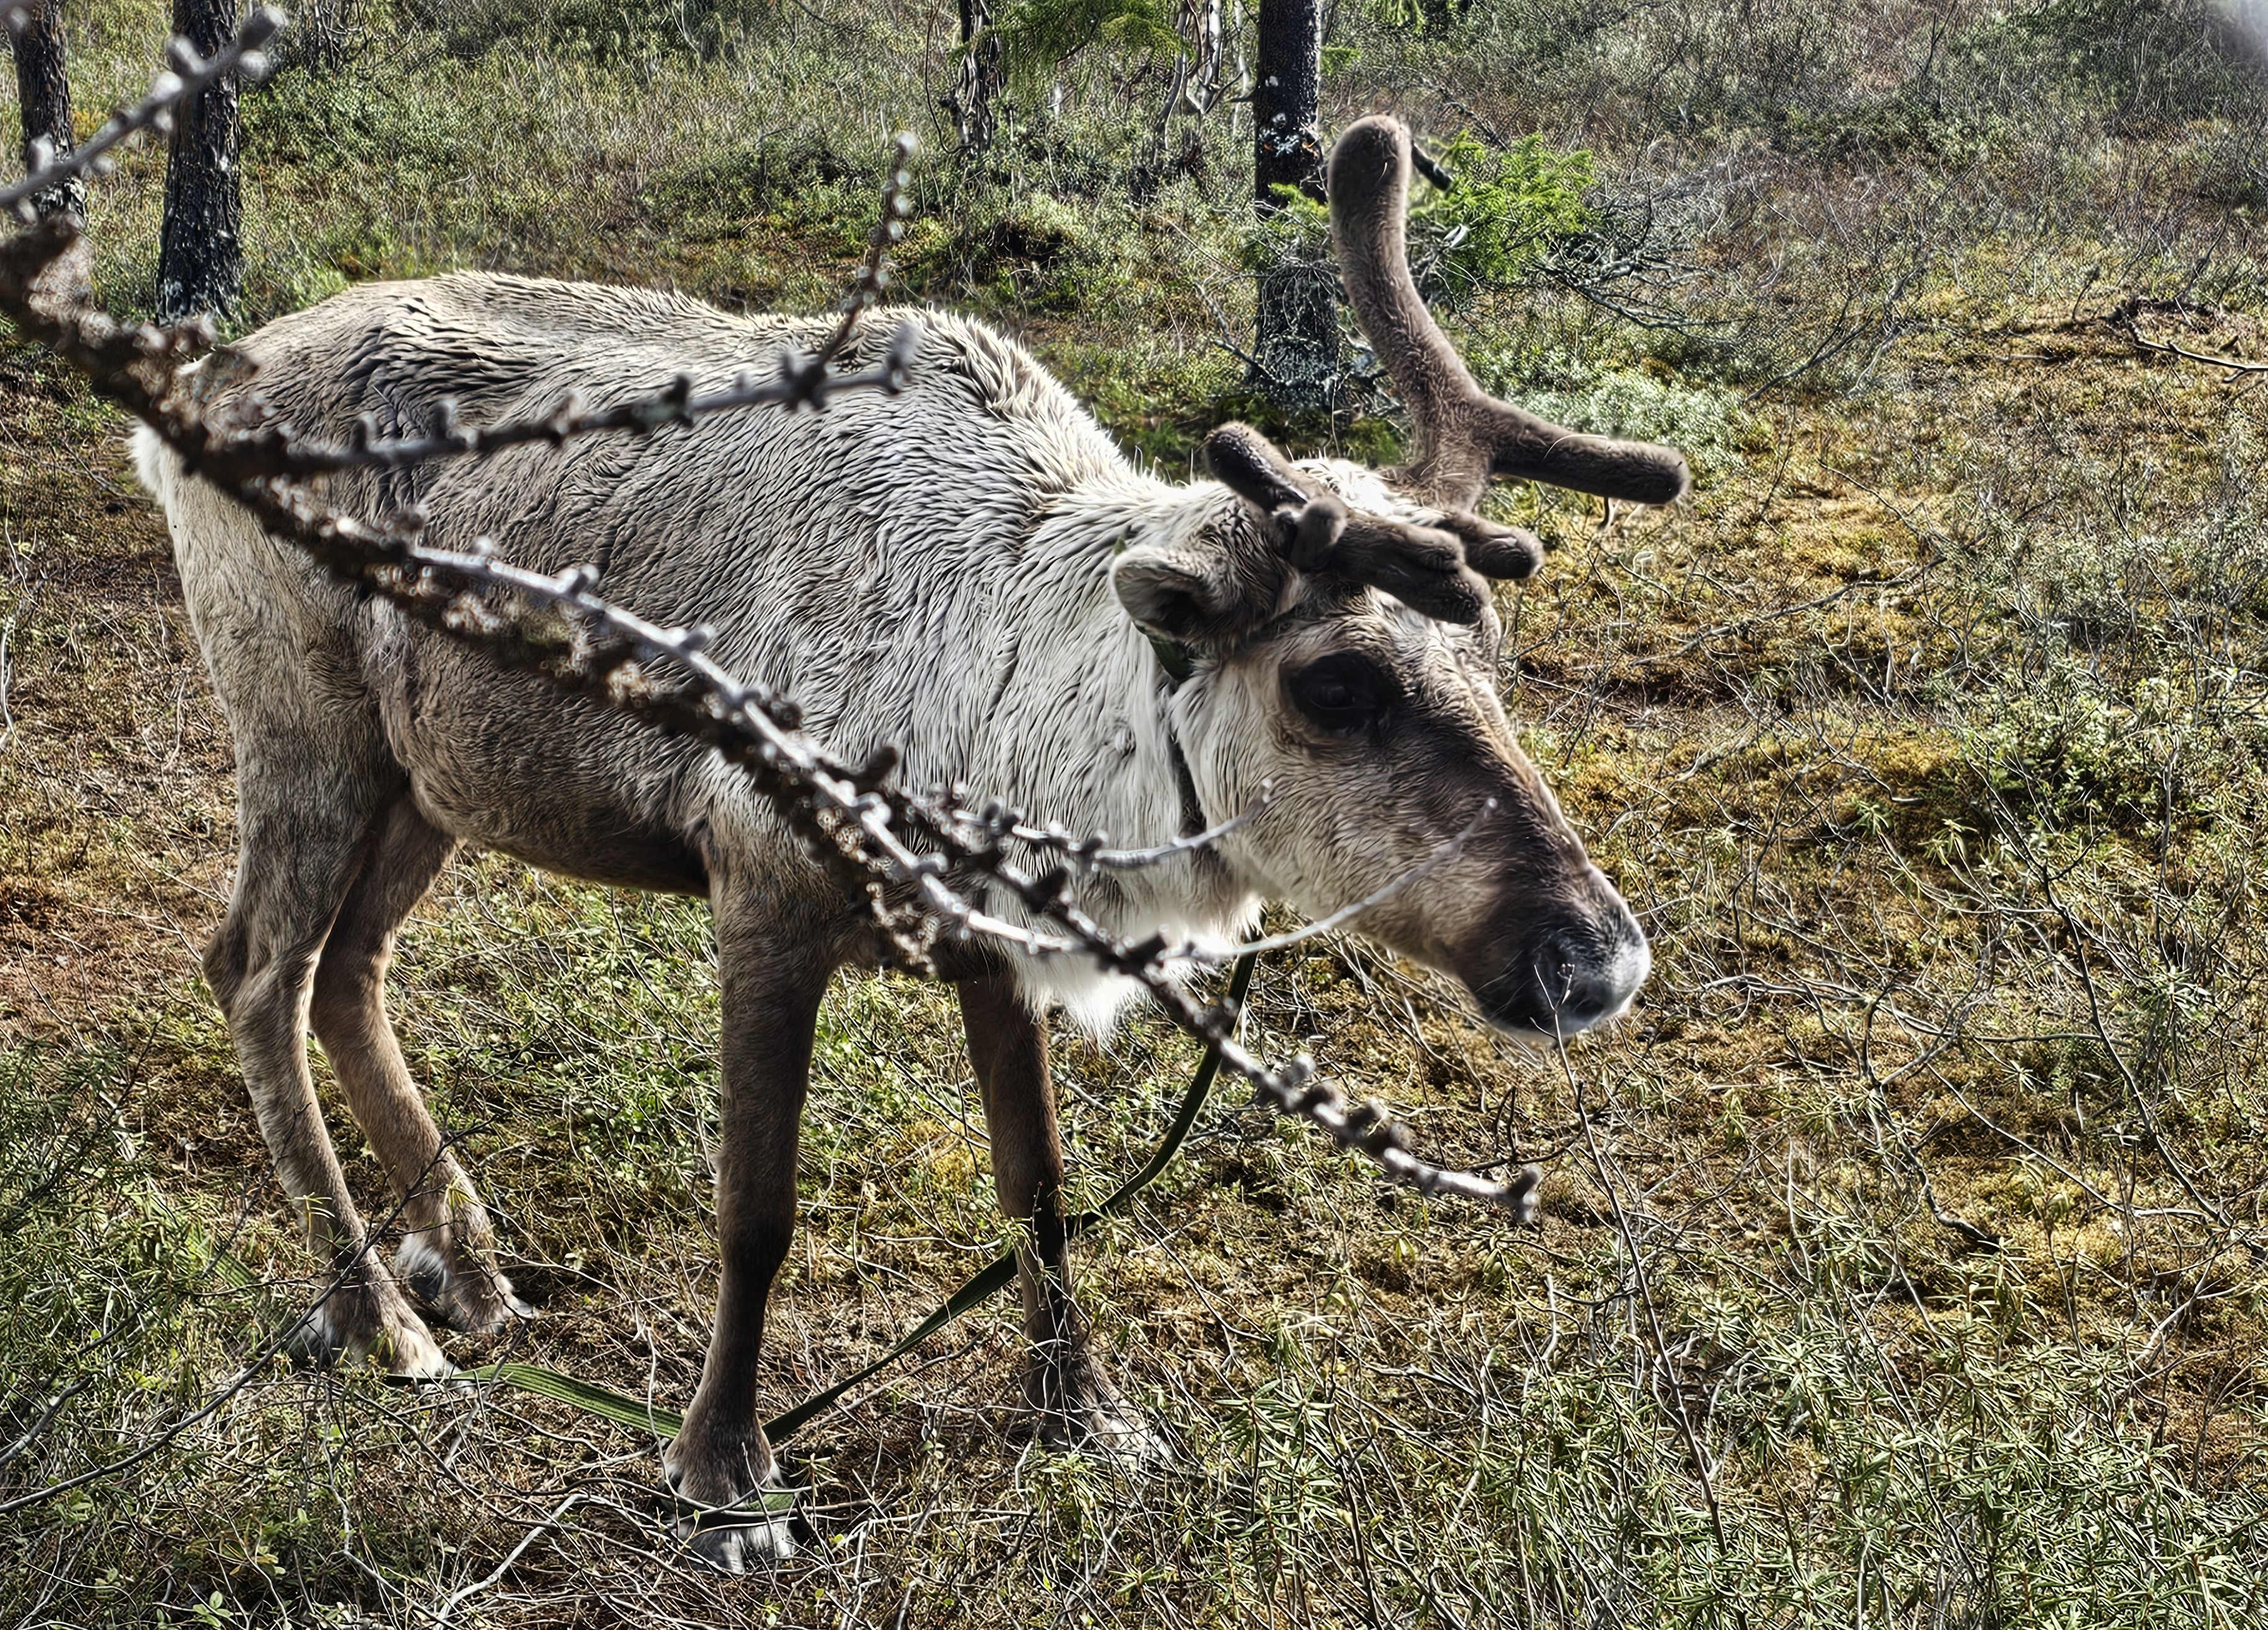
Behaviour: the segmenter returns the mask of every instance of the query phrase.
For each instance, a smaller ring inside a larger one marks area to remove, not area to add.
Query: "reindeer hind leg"
[[[373,808],[383,804],[367,765],[317,757],[306,742],[252,739],[239,731],[240,860],[231,906],[204,958],[209,982],[226,1017],[244,1079],[285,1193],[328,1274],[328,1284],[297,1337],[302,1353],[317,1360],[375,1358],[396,1373],[425,1376],[448,1374],[451,1367],[380,1260],[350,1196],[314,1090],[305,1045],[314,970],[331,926],[364,864]]]
[[[383,983],[399,926],[430,888],[455,847],[455,840],[422,818],[405,793],[379,815],[366,860],[333,926],[314,973],[312,1022],[356,1119],[385,1169],[401,1212],[402,1242],[394,1257],[399,1276],[443,1323],[460,1330],[486,1333],[530,1312],[495,1264],[493,1232],[487,1211],[454,1149],[442,1138],[411,1076],[386,1011]]]

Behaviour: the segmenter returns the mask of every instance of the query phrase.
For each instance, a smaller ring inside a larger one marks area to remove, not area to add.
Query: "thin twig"
[[[2268,361],[2240,359],[2215,354],[2192,351],[2172,341],[2159,342],[2146,337],[2130,317],[2126,326],[2127,336],[2133,344],[2146,352],[2171,356],[2183,360],[2228,370],[2224,384],[2244,375],[2268,372]]]
[[[939,938],[987,940],[1033,955],[1079,954],[1146,990],[1178,1028],[1219,1050],[1224,1067],[1248,1082],[1262,1103],[1308,1121],[1341,1146],[1366,1154],[1390,1176],[1428,1193],[1454,1193],[1528,1214],[1533,1183],[1510,1184],[1428,1163],[1410,1154],[1408,1134],[1379,1099],[1353,1103],[1304,1055],[1270,1066],[1235,1041],[1233,1015],[1184,990],[1161,935],[1128,943],[1107,933],[1072,900],[1067,867],[1029,873],[957,798],[918,800],[888,785],[897,756],[885,749],[852,766],[805,736],[792,701],[728,673],[703,654],[712,633],[706,627],[662,628],[614,606],[593,592],[598,572],[585,565],[550,577],[502,563],[488,547],[456,553],[421,546],[422,516],[411,512],[378,527],[324,507],[294,483],[290,427],[217,430],[182,387],[180,370],[211,338],[210,324],[121,326],[81,295],[39,288],[40,275],[77,240],[78,223],[59,216],[0,244],[0,309],[86,376],[99,393],[142,418],[195,474],[240,503],[269,534],[302,548],[335,575],[401,608],[416,620],[568,691],[599,700],[662,730],[699,741],[744,769],[825,867],[870,903],[875,921],[902,961],[922,969]],[[904,169],[894,169],[862,291],[876,294],[889,222],[900,215]],[[1013,923],[984,908],[983,896],[998,886],[1045,928]],[[825,347],[809,375],[825,391]],[[467,450],[453,442],[433,456]]]
[[[1201,831],[1179,837],[1165,844],[1139,850],[1114,850],[1102,846],[1107,840],[1100,834],[1077,838],[1059,826],[1034,827],[1012,812],[1001,812],[1007,834],[1023,844],[1059,854],[1073,863],[1109,870],[1146,869],[1183,855],[1213,848],[1220,839],[1240,829],[1269,807],[1274,797],[1272,784],[1263,780],[1259,795],[1245,810]],[[995,817],[990,810],[979,818],[982,824],[993,825]]]
[[[107,175],[116,162],[107,156],[111,149],[147,131],[163,134],[170,130],[175,108],[206,87],[232,73],[242,84],[256,84],[268,71],[269,63],[261,49],[285,26],[283,13],[263,5],[247,16],[233,38],[210,59],[200,59],[186,41],[177,39],[167,48],[171,69],[156,76],[141,102],[119,108],[108,122],[71,152],[40,164],[18,183],[0,188],[0,210],[13,212],[22,220],[33,200],[61,182],[84,174]],[[10,23],[23,13],[20,6],[9,9]]]
[[[1335,931],[1426,876],[1462,852],[1466,844],[1498,806],[1495,797],[1488,797],[1476,815],[1456,834],[1441,843],[1425,862],[1403,873],[1372,894],[1323,918],[1278,936],[1215,948],[1191,945],[1174,954],[1175,959],[1216,964],[1249,955],[1265,955],[1289,948]]]

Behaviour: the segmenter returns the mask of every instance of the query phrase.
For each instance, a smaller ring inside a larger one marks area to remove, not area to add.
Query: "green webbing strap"
[[[1008,1285],[1019,1272],[1014,1251],[1001,1255],[962,1284],[945,1302],[889,1350],[849,1376],[764,1424],[765,1435],[774,1445],[785,1440],[836,1401]],[[519,1362],[501,1362],[458,1373],[457,1380],[501,1383],[659,1437],[674,1436],[682,1424],[677,1414],[549,1368]],[[1098,1209],[1068,1219],[1065,1237],[1074,1239],[1104,1219],[1116,1214],[1165,1169],[1187,1138],[1208,1095],[1221,1063],[1219,1046],[1209,1045],[1184,1094],[1164,1139],[1144,1166],[1110,1194]],[[1256,964],[1256,954],[1248,952],[1235,963],[1226,996],[1226,1003],[1240,1014]],[[767,1490],[756,1496],[767,1509],[785,1509],[792,1501],[792,1490]]]
[[[777,1444],[847,1393],[1012,1281],[1018,1271],[1015,1253],[1005,1253],[972,1277],[896,1346],[849,1377],[766,1423],[765,1437]],[[1220,1064],[1220,1048],[1210,1044],[1188,1087],[1167,1134],[1149,1161],[1094,1210],[1066,1220],[1066,1238],[1077,1238],[1099,1221],[1118,1213],[1133,1197],[1162,1172],[1183,1143],[1205,1101]],[[1256,954],[1247,953],[1236,963],[1226,999],[1240,1012],[1256,963]]]

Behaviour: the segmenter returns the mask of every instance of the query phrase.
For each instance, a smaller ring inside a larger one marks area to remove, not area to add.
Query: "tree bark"
[[[1259,0],[1256,55],[1252,100],[1255,121],[1255,197],[1263,218],[1283,208],[1274,188],[1287,186],[1322,201],[1324,158],[1318,125],[1323,21],[1321,0]],[[1283,407],[1301,409],[1329,406],[1341,371],[1336,272],[1326,254],[1322,259],[1288,258],[1262,272],[1257,295],[1254,384]]]
[[[1185,92],[1192,111],[1201,116],[1213,112],[1224,92],[1223,78],[1226,71],[1225,26],[1222,0],[1183,0],[1188,20],[1183,33],[1190,41],[1193,55],[1190,75]]]
[[[235,307],[241,288],[241,204],[238,170],[239,125],[237,87],[232,75],[203,90],[180,107],[170,144],[156,299],[157,316],[161,322],[177,322],[199,313],[226,313]],[[238,0],[173,0],[173,28],[201,57],[210,57],[225,45],[237,27]]]
[[[990,146],[997,133],[997,104],[1005,81],[1000,41],[993,32],[994,7],[991,0],[958,0],[962,55],[956,91],[946,99],[963,157],[976,157]]]
[[[1263,209],[1277,207],[1272,188],[1290,185],[1321,201],[1324,163],[1318,124],[1323,21],[1321,0],[1259,0],[1255,83],[1252,93],[1256,140],[1255,195]]]
[[[23,155],[27,174],[48,159],[67,156],[75,147],[60,0],[29,0],[22,28],[13,41],[21,118]],[[31,201],[37,218],[45,218],[63,212],[85,216],[85,189],[84,179],[74,177],[41,191]]]
[[[1293,259],[1281,261],[1261,274],[1257,292],[1254,378],[1251,382],[1280,407],[1300,411],[1330,407],[1342,373],[1336,270],[1327,260]]]

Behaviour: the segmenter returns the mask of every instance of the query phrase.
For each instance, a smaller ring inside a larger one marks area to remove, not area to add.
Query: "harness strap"
[[[784,1442],[837,1401],[1014,1280],[1019,1268],[1015,1252],[1005,1252],[965,1281],[945,1302],[887,1351],[850,1376],[764,1423],[765,1437],[775,1444]],[[674,1436],[683,1423],[679,1414],[556,1370],[520,1362],[500,1362],[458,1373],[453,1380],[500,1383],[568,1405],[582,1412],[659,1436]],[[1209,1095],[1221,1061],[1219,1045],[1209,1045],[1183,1094],[1163,1140],[1142,1167],[1116,1188],[1097,1208],[1066,1220],[1066,1238],[1077,1238],[1104,1220],[1122,1213],[1136,1195],[1157,1178],[1179,1152]],[[1240,1019],[1256,963],[1257,953],[1247,953],[1235,963],[1225,1000]],[[751,1509],[784,1510],[792,1504],[794,1491],[773,1489],[752,1496]]]
[[[852,1374],[764,1423],[765,1438],[775,1445],[785,1441],[839,1400],[1010,1284],[1019,1273],[1016,1252],[1005,1252],[969,1278],[891,1348]],[[549,1368],[514,1361],[501,1361],[458,1373],[452,1380],[506,1385],[659,1437],[674,1437],[682,1427],[681,1415]],[[1159,1146],[1141,1168],[1116,1189],[1097,1209],[1066,1219],[1065,1238],[1077,1238],[1107,1218],[1121,1213],[1138,1193],[1160,1176],[1182,1146],[1207,1099],[1221,1063],[1220,1047],[1209,1044]],[[1185,646],[1145,630],[1171,693],[1193,673],[1193,653]],[[1180,744],[1168,730],[1169,745],[1184,804],[1184,825],[1189,834],[1204,830],[1202,813]],[[1258,958],[1249,951],[1235,962],[1225,1000],[1238,1024]],[[778,1514],[792,1509],[797,1491],[775,1487],[754,1494],[736,1509]]]
[[[1189,647],[1145,629],[1145,633],[1160,668],[1169,679],[1171,688],[1176,688],[1189,678],[1194,671],[1194,655]]]

